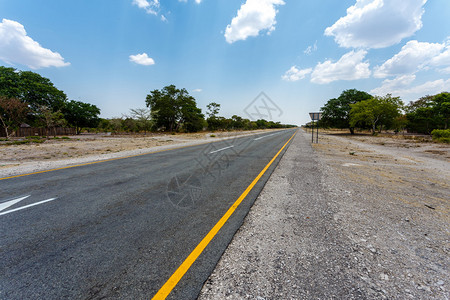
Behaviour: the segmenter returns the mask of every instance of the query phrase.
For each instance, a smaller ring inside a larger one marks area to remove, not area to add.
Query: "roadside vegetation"
[[[45,137],[57,135],[55,128],[74,128],[77,135],[83,132],[108,132],[116,134],[130,133],[165,132],[197,132],[207,130],[247,130],[296,127],[292,125],[287,125],[276,122],[261,120],[253,121],[234,115],[230,118],[219,116],[220,104],[212,102],[207,106],[206,119],[201,109],[197,107],[196,99],[183,88],[180,89],[173,85],[166,86],[160,90],[153,90],[146,96],[144,108],[130,109],[128,114],[124,113],[121,117],[106,119],[100,118],[100,109],[95,105],[81,101],[69,100],[64,92],[56,88],[49,79],[30,71],[21,71],[11,68],[0,66],[0,136],[8,140],[16,135],[17,130],[21,127],[45,128]],[[22,139],[21,144],[31,143],[29,139]]]
[[[383,97],[373,96],[363,91],[359,91],[355,89],[344,90],[339,97],[331,99],[321,108],[322,118],[319,122],[319,127],[326,128],[348,129],[351,134],[355,134],[355,130],[361,131],[370,130],[373,136],[385,132],[392,132],[396,134],[402,132],[432,135],[434,141],[449,143],[450,137],[450,129],[448,128],[450,115],[450,93],[446,92],[431,96],[429,95],[423,97],[406,105],[402,101],[399,97],[393,97],[390,93]],[[308,126],[315,125],[310,123]]]

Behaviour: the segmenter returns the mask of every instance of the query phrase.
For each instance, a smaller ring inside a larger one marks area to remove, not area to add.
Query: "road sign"
[[[310,115],[310,116],[313,121],[317,121],[321,119],[322,115],[322,113],[320,112],[312,112],[308,114]]]
[[[319,128],[317,120],[318,122],[321,119],[322,115],[322,113],[320,112],[311,112],[309,114],[313,122],[312,123],[312,143],[314,143],[314,123],[316,123],[317,131],[316,139],[316,143],[318,143],[318,128]]]

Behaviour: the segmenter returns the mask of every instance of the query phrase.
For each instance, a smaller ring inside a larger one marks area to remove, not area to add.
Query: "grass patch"
[[[433,140],[441,143],[450,143],[450,129],[441,130],[437,129],[436,129],[431,132]]]

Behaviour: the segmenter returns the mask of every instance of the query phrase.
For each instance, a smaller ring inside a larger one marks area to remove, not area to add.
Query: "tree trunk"
[[[351,135],[354,135],[355,134],[354,129],[353,127],[349,127],[349,128]]]

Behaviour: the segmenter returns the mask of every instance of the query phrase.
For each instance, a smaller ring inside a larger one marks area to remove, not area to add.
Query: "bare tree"
[[[11,134],[11,130],[18,128],[23,121],[24,121],[28,111],[29,110],[27,104],[22,102],[17,98],[11,98],[0,96],[0,121],[1,125],[4,129],[8,140]]]

